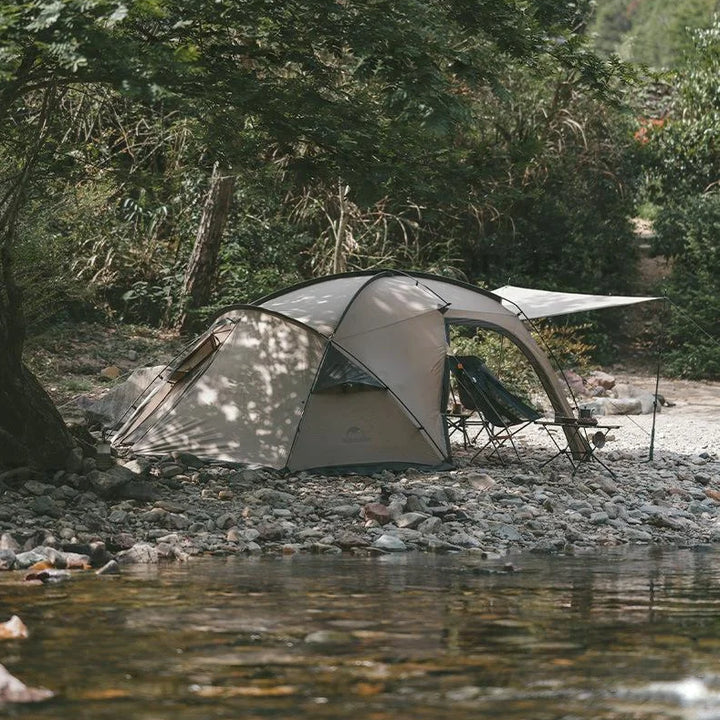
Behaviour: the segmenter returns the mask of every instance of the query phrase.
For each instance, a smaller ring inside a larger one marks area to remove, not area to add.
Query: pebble
[[[472,450],[455,449],[457,469],[428,472],[417,470],[331,476],[205,465],[189,454],[177,453],[160,458],[116,458],[106,444],[98,446],[96,459],[75,454],[65,469],[47,476],[25,467],[0,474],[5,480],[0,517],[0,571],[24,570],[41,561],[71,573],[91,567],[101,575],[131,563],[183,562],[195,556],[245,554],[454,552],[499,556],[518,551],[561,553],[583,548],[630,544],[701,546],[720,541],[720,461],[711,443],[701,452],[689,445],[694,438],[674,427],[675,437],[686,437],[687,447],[660,452],[649,462],[645,450],[626,446],[598,450],[599,463],[581,464],[576,473],[564,458],[548,463],[548,448],[530,443],[521,449],[522,462],[512,458],[506,464],[481,457],[471,464]]]

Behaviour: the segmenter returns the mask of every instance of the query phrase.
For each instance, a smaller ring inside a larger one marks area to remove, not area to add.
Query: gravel
[[[66,469],[48,478],[26,467],[0,473],[0,570],[35,570],[32,577],[45,582],[61,581],[76,567],[111,573],[130,563],[184,562],[201,555],[320,553],[375,553],[434,552],[471,553],[494,559],[511,552],[570,553],[582,549],[629,544],[655,544],[693,547],[720,542],[720,387],[713,384],[674,384],[664,394],[673,403],[657,415],[599,417],[600,425],[617,425],[593,461],[574,466],[563,454],[553,458],[557,449],[546,431],[532,425],[517,437],[517,455],[509,445],[500,452],[505,462],[485,451],[472,461],[474,451],[455,446],[456,469],[439,472],[404,471],[331,476],[204,465],[185,453],[159,458],[116,458],[101,445],[93,455],[73,456]]]

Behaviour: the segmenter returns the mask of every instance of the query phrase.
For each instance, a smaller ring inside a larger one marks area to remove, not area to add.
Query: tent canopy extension
[[[342,274],[305,283],[227,311],[174,363],[136,404],[134,410],[112,439],[115,445],[129,446],[135,453],[156,455],[181,450],[205,459],[292,470],[413,465],[438,467],[451,462],[450,446],[444,419],[448,382],[448,325],[459,324],[489,328],[505,335],[517,345],[535,369],[557,414],[569,416],[573,413],[550,364],[521,321],[497,296],[468,284],[423,274],[383,271]]]
[[[504,306],[524,318],[533,319],[560,315],[629,305],[664,299],[656,296],[632,296],[598,295],[540,290],[508,285],[494,289],[493,293],[501,297]]]

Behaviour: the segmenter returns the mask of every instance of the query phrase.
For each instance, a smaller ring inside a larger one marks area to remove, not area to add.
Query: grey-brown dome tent
[[[451,324],[477,326],[496,331],[512,339],[533,366],[557,415],[573,415],[549,361],[518,317],[502,305],[500,297],[467,284],[427,274],[381,271],[335,275],[294,286],[247,305],[240,305],[223,312],[212,325],[146,392],[112,440],[140,455],[160,455],[175,451],[189,452],[203,459],[299,471],[304,469],[417,466],[439,467],[453,462],[444,418],[447,389],[448,328]],[[580,442],[576,435],[567,437],[571,444]]]

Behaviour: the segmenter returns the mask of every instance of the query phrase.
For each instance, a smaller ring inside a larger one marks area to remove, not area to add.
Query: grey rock
[[[137,543],[127,550],[121,551],[117,556],[118,563],[123,564],[157,564],[159,560],[159,556],[156,547],[147,543]]]
[[[32,468],[26,467],[20,467],[0,473],[0,489],[4,486],[9,487],[18,487],[32,480],[43,482],[44,475],[40,472]]]
[[[398,537],[385,533],[371,544],[374,548],[388,552],[403,552],[407,550],[406,544]]]
[[[22,549],[20,545],[10,533],[3,533],[0,536],[0,550],[11,550],[14,552],[18,552]]]
[[[44,554],[39,553],[34,550],[30,550],[16,554],[15,559],[16,566],[20,569],[26,569],[37,563],[41,562],[47,559]]]
[[[15,569],[16,565],[16,556],[14,551],[9,549],[0,549],[0,571],[7,571]]]
[[[36,496],[48,495],[54,488],[54,486],[34,479],[30,479],[24,485],[24,489],[29,493]]]
[[[292,494],[270,488],[262,488],[248,494],[247,502],[255,501],[269,504],[271,507],[286,508],[292,507],[293,504],[297,502],[297,497]]]
[[[62,512],[55,501],[49,497],[42,496],[33,498],[30,506],[33,512],[38,515],[44,515],[55,518],[61,517]]]
[[[351,644],[354,640],[353,636],[349,633],[337,630],[318,630],[307,635],[304,639],[305,644],[322,645],[341,645],[345,646]]]
[[[140,476],[147,475],[152,467],[152,463],[148,460],[144,458],[136,458],[122,463],[123,466],[134,474]]]
[[[410,512],[401,514],[396,520],[396,525],[400,528],[407,528],[416,529],[423,521],[428,519],[429,515],[419,512]]]
[[[111,467],[105,471],[95,471],[89,478],[92,488],[100,497],[107,498],[116,498],[126,484],[137,477],[132,471],[125,467],[119,465]]]
[[[406,507],[405,508],[407,512],[416,512],[423,513],[427,514],[427,505],[424,499],[416,495],[409,495],[407,499]]]
[[[512,526],[507,524],[503,524],[493,530],[493,533],[496,537],[513,542],[517,542],[522,541],[522,534],[517,529]]]
[[[330,507],[329,512],[340,517],[347,518],[356,517],[360,516],[361,508],[358,504],[344,504]]]
[[[439,532],[442,526],[442,521],[439,517],[433,516],[426,519],[417,526],[418,531],[424,534],[435,534]]]
[[[132,479],[126,483],[119,485],[111,494],[112,498],[119,499],[136,500],[142,502],[153,502],[159,498],[161,493],[157,486],[153,482],[146,480]]]
[[[108,517],[108,522],[115,524],[120,524],[124,523],[129,513],[121,509],[116,509],[111,511],[110,515]]]
[[[182,474],[185,472],[185,467],[182,465],[174,463],[170,463],[160,467],[160,477],[166,479],[172,478]]]

